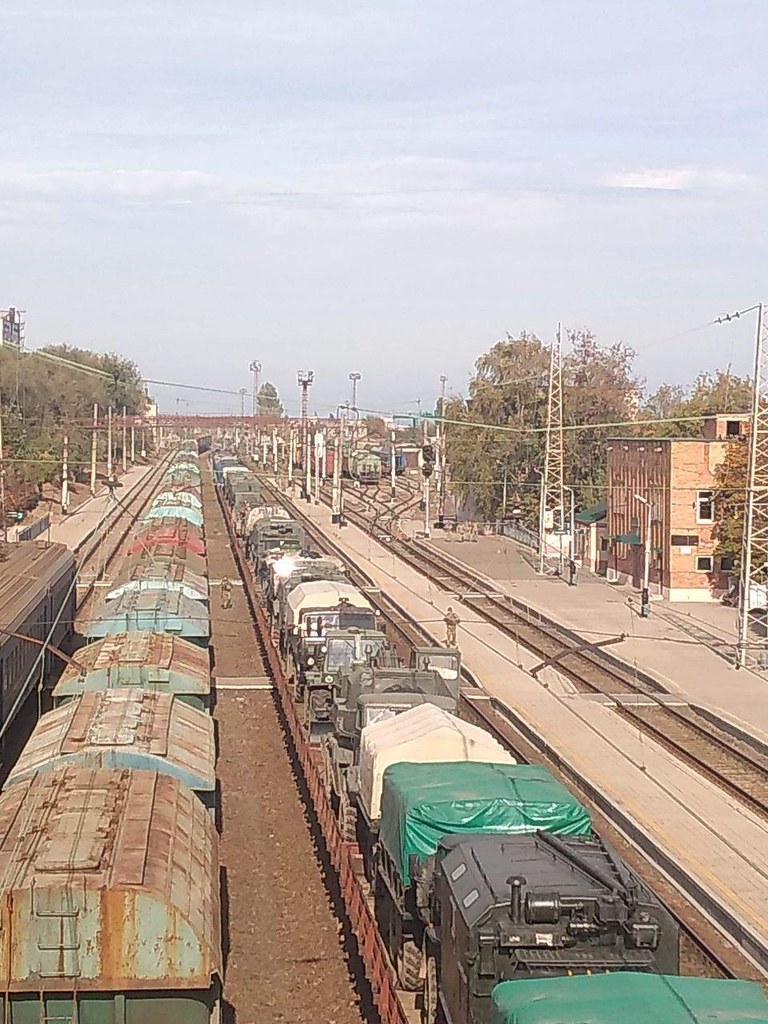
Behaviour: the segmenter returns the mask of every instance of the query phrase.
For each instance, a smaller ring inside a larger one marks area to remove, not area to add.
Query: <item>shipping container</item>
[[[214,722],[209,713],[186,704],[170,693],[160,693],[132,687],[85,693],[41,716],[6,782],[6,786],[15,784],[38,771],[50,771],[70,765],[81,768],[105,768],[150,770],[173,777],[193,791],[209,810],[214,811],[216,788]]]
[[[202,499],[196,494],[187,490],[179,490],[172,489],[168,490],[164,490],[153,499],[152,506],[163,504],[178,504],[200,510],[202,509]]]
[[[211,681],[208,651],[182,638],[158,632],[115,633],[78,650],[71,663],[66,666],[53,691],[54,705],[59,705],[82,693],[112,688],[139,687],[146,690],[173,694],[180,700],[197,708],[209,709],[211,704]]]
[[[6,1024],[36,1024],[57,1021],[63,1024],[210,1024],[218,1020],[222,970],[221,915],[218,838],[210,815],[193,793],[174,778],[148,771],[67,768],[37,773],[0,794],[0,918],[4,939],[0,945]]]
[[[83,633],[89,640],[99,639],[116,633],[144,631],[158,631],[180,636],[207,648],[210,636],[209,612],[207,606],[201,602],[188,599],[177,591],[163,591],[149,590],[122,594],[116,601],[107,601],[84,626]]]

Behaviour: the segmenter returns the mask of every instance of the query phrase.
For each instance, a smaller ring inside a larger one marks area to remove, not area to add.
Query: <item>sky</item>
[[[323,415],[349,398],[349,372],[360,372],[360,408],[402,412],[433,403],[443,374],[450,393],[464,393],[475,359],[508,331],[552,336],[557,323],[590,327],[604,344],[622,340],[638,352],[636,370],[649,384],[691,381],[699,371],[727,366],[745,374],[750,368],[754,314],[721,327],[705,326],[718,315],[768,299],[765,233],[768,206],[764,39],[768,10],[763,0],[640,0],[632,5],[593,0],[356,0],[219,1],[5,0],[1,7],[0,120],[6,132],[0,163],[0,305],[26,309],[28,346],[65,342],[132,357],[146,377],[236,391],[251,384],[248,366],[256,358],[292,413],[298,409],[297,369],[314,369],[310,407]],[[160,408],[238,412],[239,397],[159,388]]]

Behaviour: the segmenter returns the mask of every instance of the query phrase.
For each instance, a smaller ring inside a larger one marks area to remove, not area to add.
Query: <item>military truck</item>
[[[432,897],[440,840],[449,835],[474,834],[520,834],[545,830],[559,835],[592,836],[590,814],[543,766],[460,760],[425,763],[402,761],[390,764],[383,773],[379,835],[375,853],[374,895],[376,920],[403,989],[423,992],[426,973],[425,940],[427,929],[433,930]],[[447,928],[455,927],[449,919]]]
[[[450,699],[425,693],[391,692],[383,695],[388,704],[382,711],[382,697],[377,694],[363,694],[359,700],[359,716],[365,722],[351,766],[347,767],[344,781],[347,799],[356,814],[357,840],[361,850],[366,877],[372,884],[376,870],[375,855],[379,834],[383,774],[390,765],[400,762],[425,763],[448,760],[511,764],[515,760],[488,732],[455,717],[456,705],[452,694]]]
[[[288,552],[301,550],[305,545],[305,536],[303,528],[299,523],[290,518],[286,510],[279,507],[260,506],[249,510],[245,525],[246,555],[256,568],[256,576],[263,585],[264,575],[262,563],[267,554],[274,551]]]
[[[493,1014],[492,991],[499,981],[619,971],[677,973],[679,969],[679,929],[677,923],[646,886],[608,845],[596,836],[558,836],[543,831],[532,835],[452,835],[439,841],[434,887],[417,895],[418,903],[430,905],[425,937],[425,975],[422,1024],[435,1024],[442,1017],[458,1024],[490,1024]]]
[[[330,726],[323,740],[325,779],[332,805],[337,814],[342,835],[348,841],[359,841],[365,859],[370,862],[370,852],[375,841],[376,827],[367,817],[362,835],[358,835],[359,776],[357,771],[361,737],[368,727],[403,714],[413,708],[424,705],[440,708],[446,717],[452,718],[457,709],[459,690],[458,683],[448,684],[437,670],[406,668],[398,664],[395,652],[387,645],[375,656],[372,647],[367,662],[355,663],[347,672],[339,674],[335,681],[330,673],[325,678],[332,690],[329,703],[322,711]]]
[[[326,730],[324,709],[329,702],[330,688],[313,672],[311,688],[306,674],[312,670],[322,655],[321,651],[328,631],[351,628],[376,630],[377,614],[363,593],[345,580],[316,579],[296,584],[287,594],[279,614],[279,643],[292,679],[296,700],[304,702],[304,720],[309,727],[316,726],[309,739],[316,740]]]

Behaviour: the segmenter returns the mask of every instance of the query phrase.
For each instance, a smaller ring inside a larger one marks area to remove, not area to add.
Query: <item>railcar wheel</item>
[[[398,978],[403,989],[410,992],[416,992],[422,989],[424,981],[422,968],[423,962],[423,954],[418,945],[411,939],[403,939],[397,961],[397,968]]]

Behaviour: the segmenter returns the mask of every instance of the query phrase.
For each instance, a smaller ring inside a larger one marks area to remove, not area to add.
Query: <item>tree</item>
[[[700,437],[702,433],[703,417],[719,413],[748,413],[751,407],[751,383],[749,378],[736,376],[727,369],[698,375],[689,392],[679,386],[661,385],[647,400],[642,410],[640,419],[669,419],[674,422],[649,424],[640,429],[641,436],[674,437]]]
[[[258,393],[257,399],[259,415],[271,417],[282,417],[284,412],[276,387],[270,382],[265,382],[261,387]]]
[[[746,505],[746,487],[748,463],[748,445],[746,441],[734,440],[728,442],[724,461],[715,469],[716,487],[713,535],[717,543],[715,556],[733,559],[734,572],[738,572],[741,564],[742,546]]]

